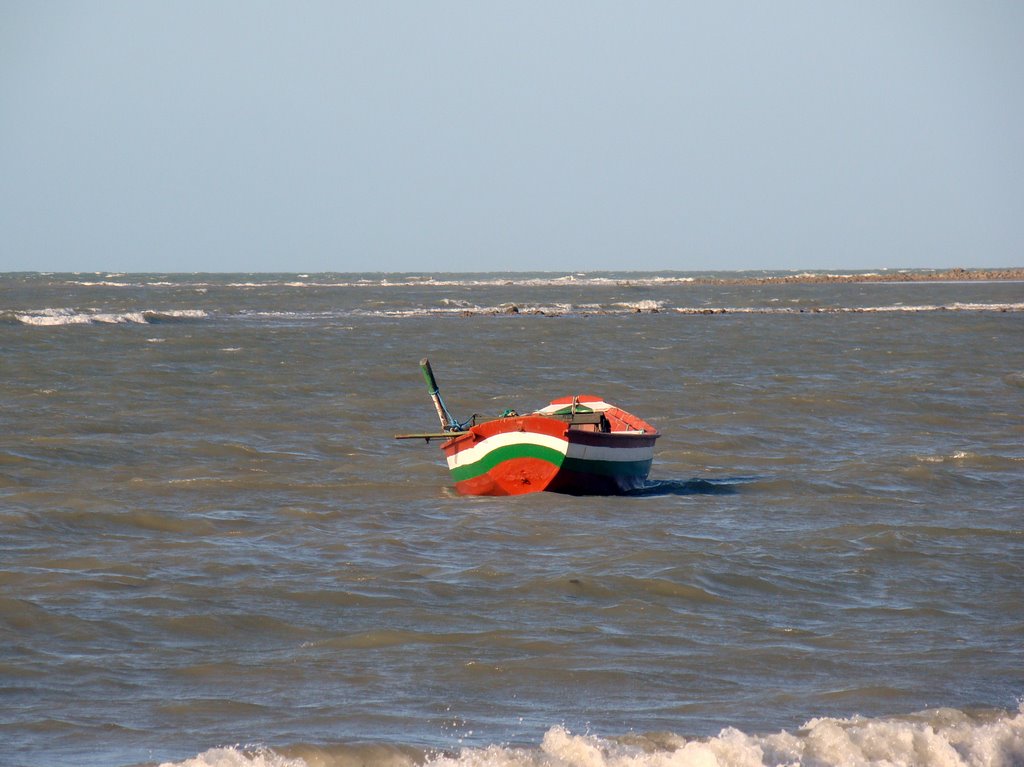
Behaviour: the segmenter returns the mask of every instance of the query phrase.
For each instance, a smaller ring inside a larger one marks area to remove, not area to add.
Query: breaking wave
[[[642,300],[635,302],[619,302],[612,304],[525,304],[509,303],[493,306],[447,303],[440,307],[410,307],[389,309],[353,310],[353,315],[399,318],[434,316],[465,316],[508,315],[571,316],[638,314],[724,315],[728,314],[747,315],[855,314],[870,313],[987,312],[1003,313],[1024,311],[1024,303],[972,304],[956,303],[941,305],[850,307],[840,306],[794,307],[743,306],[723,307],[667,307],[664,301]]]
[[[734,306],[730,307],[671,307],[662,300],[640,300],[632,302],[596,303],[549,303],[511,302],[492,305],[483,305],[445,298],[433,306],[400,306],[372,308],[338,308],[326,311],[271,311],[245,310],[238,312],[218,312],[223,318],[249,321],[293,324],[360,318],[413,319],[429,317],[533,316],[540,317],[568,317],[613,316],[633,314],[718,315],[777,315],[956,312],[991,313],[1024,312],[1024,303],[924,305],[910,306],[899,305],[864,307],[831,306],[801,307]],[[153,324],[204,320],[212,316],[209,311],[202,309],[115,311],[98,309],[46,308],[37,310],[0,310],[0,323],[38,327],[81,325],[112,325]]]
[[[177,322],[203,319],[209,316],[205,310],[147,310],[127,312],[111,312],[94,309],[83,310],[68,308],[47,308],[39,310],[0,312],[0,317],[7,321],[22,325],[46,327],[74,325],[117,324],[155,324],[163,322]]]
[[[856,270],[835,272],[825,271],[768,270],[691,272],[667,271],[526,272],[432,273],[342,273],[290,274],[242,273],[219,275],[209,273],[173,274],[78,273],[61,275],[39,274],[65,284],[87,287],[120,288],[170,287],[203,289],[212,288],[347,288],[436,287],[445,288],[514,286],[535,287],[603,287],[610,286],[665,287],[711,283],[760,285],[769,284],[877,282],[895,284],[910,282],[955,282],[1020,281],[1024,276],[1024,270],[1017,268],[993,269],[909,269],[870,271]]]
[[[802,307],[765,307],[761,306],[741,307],[680,307],[670,310],[682,314],[803,314],[812,313],[835,314],[862,313],[921,313],[950,311],[969,312],[1015,312],[1024,311],[1024,303],[952,303],[940,305],[901,305],[854,307],[830,306]]]
[[[528,287],[603,286],[666,286],[691,284],[700,279],[714,279],[713,275],[690,276],[637,273],[575,274],[525,273],[481,273],[477,274],[385,274],[317,275],[311,279],[308,275],[244,275],[245,279],[227,281],[208,279],[209,275],[196,275],[192,277],[176,275],[172,281],[165,275],[150,277],[135,275],[133,280],[102,278],[83,278],[64,280],[65,284],[87,287],[126,288],[166,287],[203,288],[258,288],[277,287],[300,288],[324,288],[491,287],[517,286]]]
[[[413,749],[379,745],[331,746],[323,747],[304,745],[275,749],[257,746],[215,748],[180,762],[164,763],[163,767],[667,767],[1019,767],[1024,764],[1024,705],[1015,712],[995,711],[968,712],[952,709],[938,709],[895,718],[815,718],[793,733],[786,731],[765,735],[748,734],[734,728],[725,728],[715,737],[689,738],[671,733],[633,734],[611,739],[572,733],[559,725],[548,730],[537,747],[492,746],[461,749],[453,753],[417,752]]]

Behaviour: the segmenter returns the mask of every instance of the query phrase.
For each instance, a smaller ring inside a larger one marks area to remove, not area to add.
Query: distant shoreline
[[[799,284],[862,283],[951,282],[994,281],[1024,281],[1024,267],[1000,269],[967,269],[957,268],[945,270],[925,271],[921,270],[854,274],[827,274],[809,273],[779,276],[723,278],[694,278],[691,284],[718,285],[754,285]]]

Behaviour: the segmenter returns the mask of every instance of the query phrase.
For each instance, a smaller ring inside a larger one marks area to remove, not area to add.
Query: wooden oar
[[[437,433],[426,433],[404,434],[395,435],[394,439],[425,439],[428,443],[430,439],[449,439],[469,433],[468,431],[446,431]]]

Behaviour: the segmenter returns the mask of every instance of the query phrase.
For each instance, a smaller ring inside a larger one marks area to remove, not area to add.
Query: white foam
[[[159,767],[314,767],[302,759],[290,759],[265,748],[258,748],[252,749],[236,746],[210,749],[192,758],[176,763],[163,763]]]
[[[88,287],[139,287],[139,284],[119,281],[105,280],[96,280],[92,281],[72,281],[71,284]]]
[[[978,456],[971,452],[959,450],[949,455],[939,455],[917,456],[918,461],[924,463],[943,463],[951,461],[962,461],[974,459]]]
[[[437,754],[426,758],[425,767],[1016,767],[1024,764],[1024,711],[1022,706],[1016,712],[990,711],[974,714],[952,709],[939,709],[902,717],[869,719],[861,717],[812,719],[796,732],[783,731],[765,735],[751,735],[734,728],[725,728],[715,737],[689,738],[669,733],[611,739],[574,734],[559,725],[548,730],[537,748],[494,745],[481,748],[464,748],[453,754]],[[350,767],[356,755],[337,748],[316,751],[312,762],[288,757],[267,748],[235,747],[212,749],[182,762],[166,763],[160,767]],[[393,751],[383,767],[413,767],[414,761]],[[363,758],[357,762],[379,767]]]
[[[147,320],[144,312],[112,313],[97,312],[90,315],[85,315],[91,318],[92,323],[105,324],[145,324]]]
[[[506,303],[499,305],[488,306],[452,304],[440,307],[423,307],[396,309],[383,309],[369,310],[357,309],[352,311],[352,315],[374,317],[401,318],[414,318],[431,316],[516,315],[520,314],[543,315],[547,316],[569,314],[600,313],[623,313],[628,310],[622,309],[614,311],[588,308],[596,305],[576,306],[566,303],[546,305]]]
[[[647,299],[634,302],[624,302],[616,303],[615,306],[622,307],[635,312],[656,312],[661,311],[664,306],[665,301]]]
[[[134,283],[105,281],[72,281],[71,284],[110,287],[133,287],[156,286],[242,288],[287,287],[300,289],[315,288],[392,288],[425,287],[451,288],[520,286],[543,288],[629,286],[666,286],[690,284],[696,281],[695,277],[634,274],[610,275],[606,276],[577,274],[561,275],[526,275],[517,273],[504,275],[490,274],[449,276],[391,275],[380,277],[353,276],[349,279],[317,279],[297,274],[298,279],[260,279],[254,274],[252,279],[222,283],[195,281],[174,283],[151,281]]]
[[[764,280],[781,284],[786,278],[837,280],[879,277],[881,272],[794,272],[787,273],[743,272],[706,273],[695,276],[679,273],[610,272],[592,273],[497,273],[433,274],[393,273],[384,275],[362,274],[303,274],[274,276],[257,274],[240,274],[238,281],[228,282],[211,281],[198,274],[189,280],[168,281],[166,275],[147,277],[143,275],[101,273],[66,281],[70,284],[92,287],[129,288],[163,286],[174,287],[236,288],[288,287],[297,289],[322,288],[485,287],[518,286],[543,288],[636,286],[661,287],[692,284],[701,280]],[[880,285],[907,286],[905,281],[884,282]],[[935,284],[928,281],[916,280],[912,284]],[[980,284],[988,281],[972,280],[970,284]]]
[[[25,325],[42,326],[52,326],[76,324],[87,324],[91,322],[90,318],[71,309],[48,308],[36,312],[18,313],[14,315],[15,319]]]
[[[861,313],[924,313],[949,311],[964,312],[1015,312],[1024,311],[1024,303],[972,304],[954,303],[947,305],[904,305],[900,304],[885,306],[853,307],[833,306],[785,307],[756,306],[712,307],[677,307],[670,310],[682,314],[838,314]]]
[[[430,767],[753,767],[790,765],[908,767],[1010,767],[1024,763],[1024,714],[1007,714],[979,720],[957,710],[939,710],[904,718],[884,719],[843,719],[823,718],[811,720],[796,733],[783,732],[767,735],[749,735],[734,728],[725,728],[715,737],[696,739],[670,736],[655,749],[636,743],[636,739],[612,741],[586,735],[574,735],[559,726],[546,732],[539,751],[501,748],[467,749],[456,757],[443,757],[433,760]]]
[[[190,309],[186,310],[171,310],[155,311],[151,310],[143,312],[149,321],[161,319],[203,319],[209,316],[207,311],[200,309]]]
[[[15,320],[24,325],[44,327],[75,325],[108,324],[145,324],[164,321],[203,319],[209,316],[205,310],[148,310],[128,312],[107,312],[94,309],[79,310],[70,308],[44,308],[46,309],[17,312],[13,314]]]

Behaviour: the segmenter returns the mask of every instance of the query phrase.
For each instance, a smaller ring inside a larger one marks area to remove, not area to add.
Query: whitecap
[[[23,325],[45,327],[100,324],[145,324],[170,321],[194,320],[206,318],[208,314],[203,310],[147,310],[127,312],[109,312],[96,309],[78,310],[71,308],[50,308],[17,312],[13,314],[15,320]]]
[[[87,324],[91,322],[89,316],[81,314],[72,309],[48,308],[40,310],[14,314],[14,318],[22,324],[36,326],[55,326],[75,324]]]
[[[634,302],[624,302],[616,303],[615,306],[622,307],[635,312],[660,312],[664,306],[665,301],[653,300],[648,299]]]
[[[313,767],[301,758],[287,758],[269,749],[261,747],[250,747],[234,746],[210,749],[192,758],[179,762],[172,763],[168,762],[161,764],[160,767]]]
[[[993,710],[971,713],[953,709],[937,709],[900,717],[874,718],[813,718],[793,733],[786,730],[767,734],[749,734],[731,726],[710,737],[688,737],[671,733],[633,734],[617,738],[605,738],[590,734],[574,734],[561,725],[548,729],[537,747],[498,745],[462,748],[456,752],[435,753],[425,758],[424,767],[797,767],[804,764],[819,767],[889,767],[919,765],[923,767],[1011,767],[1024,763],[1024,704],[1015,712]],[[165,763],[160,767],[307,767],[371,762],[355,746],[323,748],[303,747],[268,748],[236,746],[212,749],[178,763]],[[389,758],[376,762],[390,767],[412,767],[415,761],[402,750],[384,746]]]

